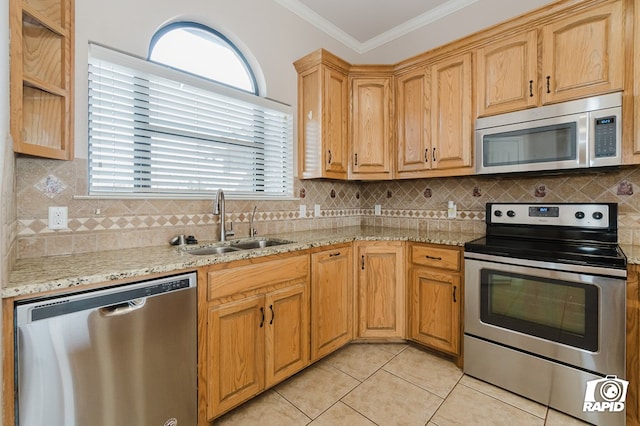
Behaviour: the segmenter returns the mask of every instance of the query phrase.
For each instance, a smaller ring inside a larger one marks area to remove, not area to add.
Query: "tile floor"
[[[405,425],[409,426],[482,425],[537,425],[541,426],[580,425],[585,423],[536,403],[465,375],[452,363],[408,344],[372,344],[352,343],[227,414],[215,421],[214,425],[341,426]]]

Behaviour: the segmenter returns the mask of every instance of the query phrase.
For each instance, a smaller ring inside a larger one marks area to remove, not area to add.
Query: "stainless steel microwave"
[[[620,92],[609,94],[488,117],[479,118],[476,123],[475,139],[476,147],[476,173],[481,174],[570,169],[621,165],[622,160],[621,149],[621,112],[622,96]]]

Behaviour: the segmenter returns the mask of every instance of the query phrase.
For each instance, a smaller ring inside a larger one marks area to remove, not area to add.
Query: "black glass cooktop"
[[[617,244],[610,244],[556,240],[546,240],[526,239],[514,237],[504,237],[486,236],[465,244],[465,251],[479,253],[551,262],[567,263],[617,268],[622,269],[626,268],[626,258]]]

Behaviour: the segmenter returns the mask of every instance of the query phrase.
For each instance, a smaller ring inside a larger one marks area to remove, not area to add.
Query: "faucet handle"
[[[226,236],[235,236],[235,232],[233,229],[233,222],[230,222],[230,226],[228,231],[226,228],[226,226],[225,224],[221,225],[225,227],[224,231]]]

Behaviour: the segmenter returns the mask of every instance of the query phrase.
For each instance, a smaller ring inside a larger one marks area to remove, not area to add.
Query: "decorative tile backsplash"
[[[629,167],[610,171],[542,176],[463,177],[375,182],[348,182],[325,180],[296,181],[294,191],[298,199],[278,201],[227,199],[227,222],[233,222],[237,237],[248,236],[250,214],[256,206],[255,224],[260,234],[331,228],[364,224],[371,225],[483,233],[485,204],[492,201],[509,202],[615,202],[619,204],[620,243],[640,243],[640,197],[634,194],[634,186],[640,185],[640,167]],[[18,258],[165,244],[176,234],[195,235],[200,241],[217,239],[220,224],[219,217],[212,214],[214,196],[209,200],[151,200],[76,198],[87,194],[86,160],[77,159],[69,162],[18,157],[16,164],[17,189]],[[68,206],[69,230],[51,231],[47,226],[48,206]],[[446,219],[447,201],[456,202],[457,219]],[[321,217],[314,218],[314,207],[318,203],[321,207]],[[300,204],[306,204],[306,217],[300,217]],[[375,204],[381,205],[381,215],[374,215]]]

